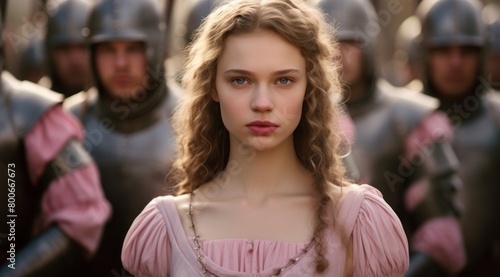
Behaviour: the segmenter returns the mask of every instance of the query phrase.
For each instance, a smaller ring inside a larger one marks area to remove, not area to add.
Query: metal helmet
[[[62,2],[54,8],[54,9],[49,15],[46,27],[46,32],[44,42],[44,50],[46,54],[46,57],[44,61],[46,73],[52,80],[52,84],[54,85],[60,82],[60,77],[53,68],[52,59],[55,47],[71,44],[85,44],[85,36],[88,29],[86,28],[87,20],[90,10],[90,6],[88,3],[81,0],[68,0]]]
[[[217,0],[198,0],[191,8],[187,17],[185,21],[186,31],[184,37],[186,44],[190,43],[193,38],[194,33],[200,26],[204,18],[208,16],[216,5],[221,1]]]
[[[175,63],[173,66],[175,71],[182,65],[183,59],[182,55],[179,55],[191,41],[193,38],[194,31],[200,26],[203,20],[213,9],[220,0],[184,0],[182,1],[175,1],[171,19],[170,20],[170,25],[172,28],[169,39],[170,55],[174,57]]]
[[[481,12],[481,5],[478,1],[466,0],[442,0],[438,1],[430,0],[424,0],[420,5],[417,12],[421,18],[422,26],[422,46],[428,48],[444,46],[454,44],[482,47],[486,45],[485,28],[480,16]]]
[[[477,76],[481,75],[484,67],[487,41],[486,32],[486,27],[481,18],[481,12],[482,4],[476,0],[424,0],[418,5],[416,13],[421,20],[422,28],[420,38],[419,37],[423,57],[424,65],[423,83],[425,93],[433,95],[435,94],[429,75],[429,70],[427,70],[426,58],[428,50],[437,47],[456,45],[479,47],[481,49],[480,56],[480,62],[477,71]],[[477,80],[476,89],[483,90],[484,86]]]
[[[366,0],[321,0],[318,4],[321,9],[325,11],[332,25],[336,26],[335,37],[339,40],[346,40],[364,43],[371,43],[377,37],[380,30],[376,13],[372,4]]]
[[[85,43],[85,34],[88,30],[86,28],[87,18],[90,11],[90,5],[82,0],[67,0],[58,5],[54,11],[49,16],[47,24],[47,30],[45,40],[46,46],[49,51],[55,47],[62,45],[73,43]]]
[[[381,30],[376,12],[371,2],[367,0],[319,0],[318,5],[326,14],[331,25],[335,27],[335,37],[340,41],[352,41],[361,43],[364,62],[364,71],[369,78],[369,82],[375,81],[375,54],[377,38]]]
[[[99,43],[120,40],[127,40],[140,41],[145,43],[146,51],[146,58],[150,73],[156,74],[159,79],[164,73],[163,67],[165,56],[165,43],[164,39],[166,31],[166,26],[160,15],[160,8],[157,3],[151,0],[102,0],[95,5],[91,12],[88,23],[89,31],[87,41],[91,46]],[[94,54],[91,49],[92,60],[94,60]]]

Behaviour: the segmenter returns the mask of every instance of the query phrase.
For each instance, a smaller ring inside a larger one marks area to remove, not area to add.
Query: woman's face
[[[223,123],[229,132],[232,145],[242,143],[258,151],[270,150],[286,143],[293,144],[293,133],[301,119],[302,107],[307,83],[306,72],[306,63],[298,48],[288,42],[274,32],[264,30],[251,33],[232,35],[226,39],[224,50],[217,64],[216,81],[216,90],[211,97],[220,104]]]

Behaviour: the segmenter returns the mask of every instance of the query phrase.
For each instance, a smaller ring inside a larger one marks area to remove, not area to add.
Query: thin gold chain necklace
[[[195,227],[192,208],[192,204],[194,195],[194,192],[191,192],[190,197],[188,212],[190,223],[190,227],[193,231],[194,236],[193,239],[194,245],[194,249],[196,252],[196,257],[201,267],[204,274],[209,276],[218,277],[218,276],[209,270],[206,265],[204,260],[205,256],[203,252],[201,244],[199,240],[200,238],[196,231],[196,227]],[[306,246],[306,247],[301,250],[299,254],[298,254],[293,258],[289,259],[287,264],[280,268],[274,269],[272,276],[280,276],[283,271],[290,267],[294,265],[307,253],[310,248],[314,243],[314,238]]]

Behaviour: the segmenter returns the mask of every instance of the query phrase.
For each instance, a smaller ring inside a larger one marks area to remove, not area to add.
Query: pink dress
[[[382,198],[379,191],[368,185],[355,185],[344,189],[344,194],[339,207],[339,218],[353,238],[353,276],[369,277],[392,276],[402,276],[408,268],[409,261],[407,240],[399,219]],[[197,260],[192,237],[186,236],[172,196],[164,196],[153,199],[132,224],[125,239],[122,252],[122,261],[125,268],[137,277],[146,276],[158,276],[187,277],[204,276]],[[274,268],[282,267],[307,244],[278,241],[256,240],[252,242],[244,239],[224,239],[211,241],[201,241],[206,267],[218,276],[272,276]],[[314,262],[315,255],[314,250],[310,250],[294,265],[283,271],[281,276],[293,277],[304,276],[344,276],[346,251],[339,234],[334,230],[328,230],[326,235],[328,267],[326,271],[321,274],[316,273]]]

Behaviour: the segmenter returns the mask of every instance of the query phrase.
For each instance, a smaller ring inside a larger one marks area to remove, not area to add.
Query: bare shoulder
[[[183,195],[174,196],[173,199],[174,202],[180,219],[185,231],[186,231],[190,228],[188,228],[189,223],[188,225],[189,220],[187,216],[188,216],[190,198],[190,194],[181,194]]]
[[[189,208],[190,194],[181,194],[183,195],[178,195],[173,197],[173,200],[179,213],[181,213],[186,212],[187,214]]]

